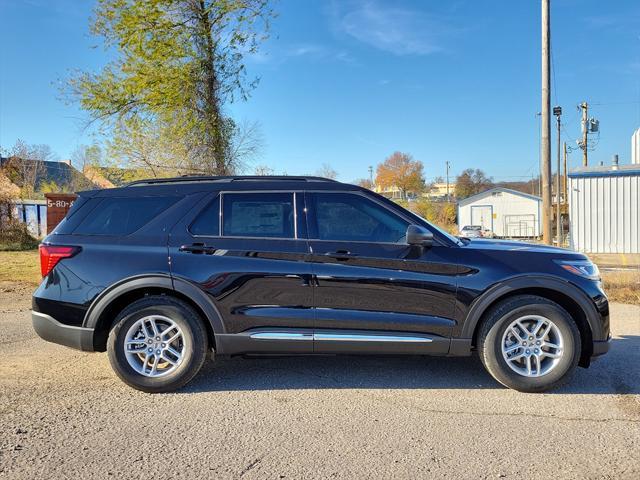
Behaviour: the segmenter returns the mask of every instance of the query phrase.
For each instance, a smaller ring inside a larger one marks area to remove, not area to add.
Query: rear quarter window
[[[89,235],[127,235],[136,231],[156,217],[170,206],[178,201],[180,197],[113,197],[103,199],[82,221],[73,232],[74,234]]]

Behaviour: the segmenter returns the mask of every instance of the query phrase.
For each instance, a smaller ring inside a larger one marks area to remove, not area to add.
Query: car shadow
[[[220,391],[290,390],[296,389],[505,389],[486,372],[477,356],[453,358],[414,356],[350,356],[246,357],[220,358],[206,364],[199,375],[180,392],[189,393]],[[547,393],[556,394],[612,394],[623,395],[640,393],[640,336],[622,336],[614,339],[609,353],[593,362],[589,369],[578,368],[571,380],[566,385]]]

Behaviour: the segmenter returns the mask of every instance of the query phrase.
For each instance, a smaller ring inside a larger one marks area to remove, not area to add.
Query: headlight
[[[593,280],[600,280],[600,273],[598,267],[590,261],[586,260],[555,260],[555,262],[568,272]]]

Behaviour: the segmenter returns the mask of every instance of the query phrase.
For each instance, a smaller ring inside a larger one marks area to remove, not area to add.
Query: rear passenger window
[[[126,235],[134,232],[146,224],[179,199],[179,197],[115,197],[103,199],[97,207],[84,218],[73,233],[91,235]]]
[[[210,202],[191,225],[189,229],[190,233],[194,235],[213,236],[219,236],[220,210],[220,200],[218,195],[214,201]]]
[[[294,238],[294,222],[293,193],[224,193],[223,198],[223,236],[285,238]]]

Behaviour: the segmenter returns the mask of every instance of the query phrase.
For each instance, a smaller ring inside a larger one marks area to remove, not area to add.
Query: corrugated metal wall
[[[576,250],[588,253],[640,253],[640,174],[619,176],[610,175],[596,176],[583,176],[569,177],[570,229],[571,247]]]

